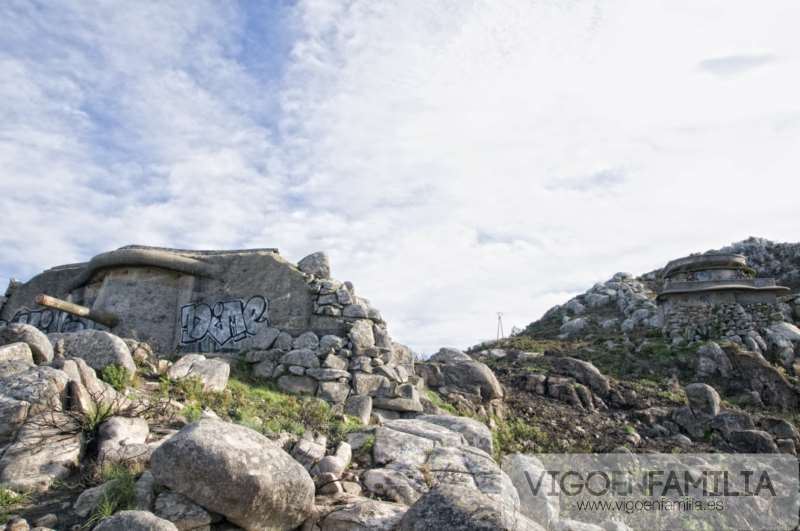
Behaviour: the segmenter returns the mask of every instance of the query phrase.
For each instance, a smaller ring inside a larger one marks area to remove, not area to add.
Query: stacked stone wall
[[[673,304],[665,309],[664,322],[664,334],[673,340],[696,341],[714,339],[726,339],[746,345],[752,348],[757,346],[759,351],[765,350],[766,345],[762,337],[765,329],[772,324],[783,321],[783,316],[776,305],[762,302],[751,303],[691,304]]]

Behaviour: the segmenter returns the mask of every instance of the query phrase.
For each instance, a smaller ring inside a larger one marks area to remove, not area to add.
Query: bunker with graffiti
[[[236,352],[269,348],[282,331],[294,337],[311,330],[318,335],[345,336],[353,320],[366,318],[384,327],[379,313],[353,292],[352,285],[331,280],[326,268],[302,268],[283,259],[276,249],[206,251],[184,250],[139,246],[127,246],[96,256],[85,263],[64,265],[48,269],[24,283],[12,282],[3,300],[0,321],[29,323],[48,333],[72,332],[84,329],[106,329],[121,337],[129,337],[150,343],[161,356],[180,352]],[[42,295],[86,308],[88,317],[42,304]],[[320,252],[309,264],[327,260]],[[106,320],[91,317],[96,315],[111,316]]]

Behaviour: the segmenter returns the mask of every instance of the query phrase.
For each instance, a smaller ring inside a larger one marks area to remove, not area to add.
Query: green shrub
[[[101,379],[113,387],[117,391],[122,392],[127,388],[132,380],[132,375],[126,368],[116,365],[109,365],[103,368],[100,375]]]
[[[190,423],[196,422],[202,415],[203,409],[199,404],[195,403],[187,403],[181,411],[181,412],[186,421]]]
[[[173,387],[183,400],[189,400],[198,401],[202,399],[205,394],[203,381],[198,377],[187,377],[179,380],[174,383]]]

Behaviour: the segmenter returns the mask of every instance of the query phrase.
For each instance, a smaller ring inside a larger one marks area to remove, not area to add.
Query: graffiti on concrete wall
[[[22,308],[16,312],[10,323],[19,323],[32,325],[46,333],[65,333],[89,329],[108,330],[105,326],[99,324],[92,321],[75,316],[59,310],[47,309],[42,309],[30,310],[26,308]],[[0,320],[0,326],[7,324],[5,320]]]
[[[195,345],[199,347],[205,344],[209,349],[214,350],[231,345],[256,334],[260,326],[268,326],[268,300],[258,295],[250,298],[246,301],[240,300],[223,301],[210,304],[200,302],[188,304],[181,307],[179,315],[181,331],[180,346]]]

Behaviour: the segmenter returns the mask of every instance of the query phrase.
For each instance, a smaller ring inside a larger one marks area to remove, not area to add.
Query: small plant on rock
[[[101,467],[100,473],[101,479],[111,484],[98,505],[83,527],[85,529],[90,529],[104,519],[119,511],[133,509],[136,501],[135,485],[136,481],[136,470],[124,465],[109,465]]]
[[[459,413],[455,406],[445,401],[436,391],[429,389],[425,391],[426,396],[434,406],[446,411],[453,415],[459,415]]]
[[[192,403],[185,405],[181,412],[181,413],[188,423],[192,423],[195,422],[201,418],[203,411],[202,407],[196,403]]]
[[[101,379],[113,387],[117,392],[123,392],[129,385],[132,380],[132,376],[126,368],[112,364],[103,368],[100,375]]]

